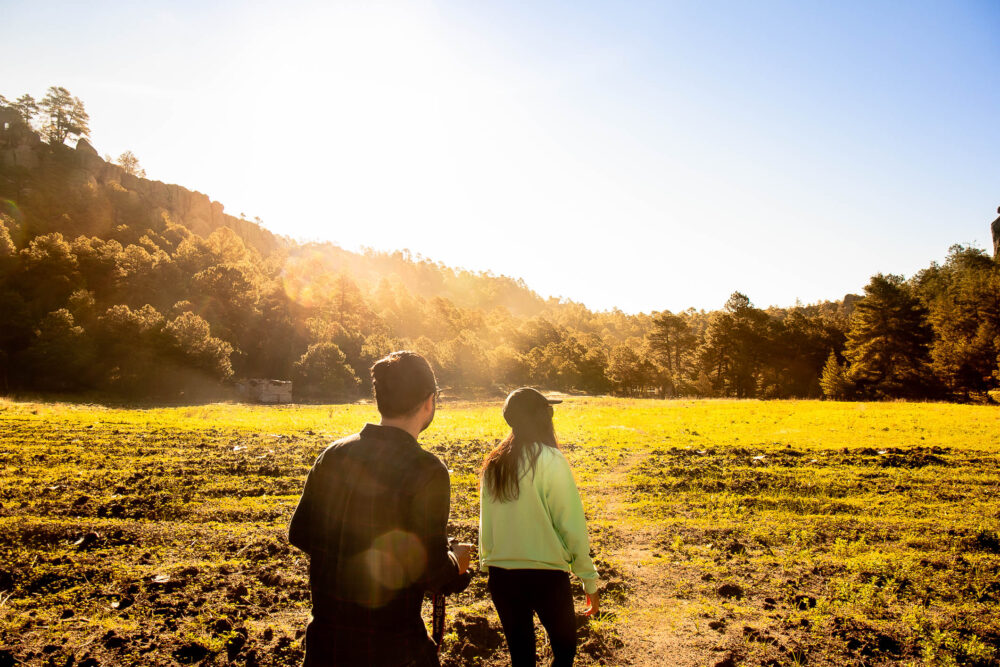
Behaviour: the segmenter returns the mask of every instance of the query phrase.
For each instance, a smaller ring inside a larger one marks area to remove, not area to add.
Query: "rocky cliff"
[[[47,144],[10,109],[0,109],[0,193],[4,193],[20,206],[19,199],[30,198],[32,189],[45,178],[58,178],[71,184],[79,193],[92,198],[102,192],[115,194],[102,209],[110,216],[106,225],[122,224],[122,207],[128,207],[132,218],[136,210],[155,220],[168,219],[201,236],[206,236],[220,227],[229,227],[249,245],[266,255],[284,243],[283,239],[253,222],[226,214],[222,204],[199,192],[189,190],[179,185],[137,177],[127,173],[118,165],[105,161],[86,139],[80,139],[75,149]]]

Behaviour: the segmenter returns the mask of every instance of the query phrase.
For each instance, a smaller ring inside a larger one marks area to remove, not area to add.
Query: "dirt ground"
[[[562,404],[556,426],[584,498],[595,561],[601,574],[602,615],[579,619],[578,665],[774,666],[997,665],[1000,648],[1000,495],[1000,414],[971,406],[831,404],[814,402],[630,401],[587,399]],[[309,467],[324,446],[374,417],[367,406],[262,408],[234,405],[138,410],[0,401],[0,666],[95,667],[126,665],[231,665],[269,667],[300,664],[309,599],[306,557],[287,543],[286,527]],[[505,430],[494,405],[450,405],[422,442],[452,469],[452,535],[475,543],[478,516],[477,465]],[[479,574],[467,591],[449,599],[449,628],[440,658],[446,667],[508,664],[501,628]],[[550,651],[539,627],[538,653],[543,665]],[[577,610],[586,608],[582,589],[577,585]]]

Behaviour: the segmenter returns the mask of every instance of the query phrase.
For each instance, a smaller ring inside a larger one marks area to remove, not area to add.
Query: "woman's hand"
[[[595,591],[594,593],[590,593],[585,596],[590,607],[585,613],[584,615],[589,616],[599,613],[600,607],[599,593]]]

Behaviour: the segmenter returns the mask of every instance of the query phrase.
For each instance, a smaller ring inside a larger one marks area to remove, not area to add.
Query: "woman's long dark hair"
[[[519,494],[519,480],[522,474],[529,469],[533,475],[542,446],[558,447],[553,424],[551,407],[544,407],[535,414],[514,426],[510,434],[494,449],[490,452],[484,461],[481,471],[483,491],[488,491],[493,497],[501,502],[515,501]]]

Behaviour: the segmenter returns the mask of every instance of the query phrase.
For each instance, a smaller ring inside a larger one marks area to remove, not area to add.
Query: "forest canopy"
[[[762,309],[737,290],[719,310],[626,314],[618,310],[595,312],[578,303],[539,296],[518,279],[451,268],[406,251],[353,253],[330,243],[298,243],[272,234],[256,223],[226,215],[203,195],[145,179],[137,157],[128,150],[116,162],[101,159],[87,141],[89,120],[82,101],[56,86],[38,103],[29,94],[0,102],[0,392],[98,393],[127,399],[225,396],[236,378],[294,379],[296,400],[349,400],[370,392],[368,369],[375,360],[393,349],[411,348],[430,358],[442,385],[454,393],[499,392],[520,385],[622,396],[780,398],[987,400],[1000,386],[1000,264],[980,248],[954,245],[943,265],[934,263],[913,277],[875,274],[862,294],[816,304]]]

